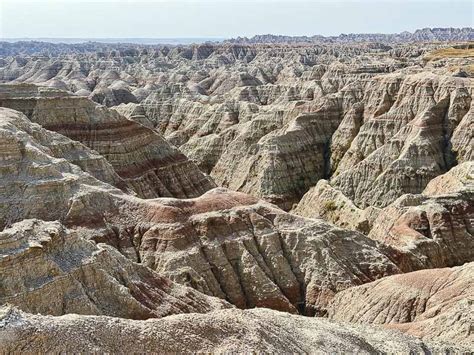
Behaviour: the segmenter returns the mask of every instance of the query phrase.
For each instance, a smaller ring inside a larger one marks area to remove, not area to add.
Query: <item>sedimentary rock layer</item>
[[[371,228],[368,237],[390,246],[400,252],[396,262],[399,267],[406,272],[426,268],[436,268],[460,265],[474,260],[474,207],[473,162],[466,162],[455,167],[445,174],[441,175],[430,181],[422,194],[414,195],[410,194],[404,195],[388,206],[377,213],[376,218],[371,218]]]
[[[470,203],[474,189],[474,164],[471,160],[454,167],[446,173],[438,176],[431,180],[420,195],[407,195],[402,197],[383,209],[370,206],[364,209],[358,208],[353,201],[325,180],[320,180],[317,185],[309,190],[295,208],[293,212],[304,217],[317,218],[322,218],[342,227],[361,231],[368,235],[381,212],[380,220],[376,222],[375,230],[382,228],[379,232],[372,232],[372,236],[378,235],[376,239],[382,238],[382,234],[387,234],[392,227],[396,218],[410,207],[414,208],[418,206],[427,209],[430,204],[432,209],[437,200],[442,201],[442,196],[451,201],[453,208],[443,211],[448,215],[455,215],[457,208],[463,209],[465,205]],[[466,211],[466,222],[461,222],[469,232],[472,227],[472,212]]]
[[[472,304],[474,300],[474,263],[469,263],[459,267],[425,270],[399,275],[392,276],[367,284],[344,291],[336,295],[329,309],[329,318],[352,322],[374,324],[386,324],[393,329],[398,329],[425,339],[441,339],[454,342],[474,346],[474,336],[472,332]]]
[[[96,244],[82,238],[75,232],[67,230],[60,222],[46,222],[38,220],[25,220],[16,224],[0,233],[0,276],[2,280],[0,303],[10,303],[25,311],[44,314],[59,315],[70,313],[97,315],[105,315],[136,319],[156,318],[178,313],[201,312],[230,307],[230,305],[218,299],[205,296],[194,290],[179,285],[141,265],[131,262],[115,249],[104,244]]]
[[[248,195],[221,189],[212,190],[198,198],[185,200],[166,198],[144,200],[127,194],[91,176],[66,160],[54,158],[48,154],[49,150],[21,127],[28,120],[20,114],[3,110],[7,114],[2,121],[3,147],[2,166],[3,170],[0,217],[4,227],[28,218],[36,218],[53,221],[58,220],[79,233],[81,237],[112,245],[129,258],[203,292],[226,299],[240,307],[265,306],[278,309],[309,314],[325,313],[325,306],[335,293],[350,286],[357,285],[399,272],[398,267],[377,247],[376,243],[360,234],[339,229],[321,221],[308,220],[288,214],[274,206],[260,201]],[[42,130],[44,141],[53,141],[56,134],[46,131]]]
[[[18,44],[21,55],[2,56],[0,48],[0,82],[16,82],[0,86],[0,110],[0,302],[8,302],[25,311],[53,315],[80,313],[101,317],[69,316],[59,318],[32,316],[6,307],[0,325],[0,339],[9,350],[61,351],[71,339],[86,351],[137,351],[150,346],[162,351],[193,351],[257,350],[279,352],[339,351],[396,352],[444,350],[424,341],[439,340],[458,343],[457,351],[473,348],[469,331],[474,253],[473,116],[472,46],[463,44],[347,43],[338,42],[322,44],[210,44],[169,47],[86,44],[75,47],[46,45],[40,56]],[[273,310],[302,315],[327,316],[353,322],[377,323],[425,338],[421,342],[398,332],[278,313]],[[167,317],[146,322],[106,318],[101,315],[138,319]],[[209,312],[175,317],[174,313]],[[245,311],[241,309],[263,307],[274,309]]]
[[[420,193],[431,179],[460,163],[472,160],[472,106],[473,86],[469,68],[472,49],[467,45],[428,43],[422,45],[365,43],[290,44],[252,45],[227,43],[176,47],[135,47],[110,48],[105,45],[100,55],[94,51],[101,45],[83,45],[72,59],[59,56],[53,46],[47,46],[49,54],[39,57],[20,56],[4,58],[0,68],[0,80],[33,83],[67,90],[116,108],[122,114],[160,132],[220,185],[266,199],[288,210],[322,177],[362,210],[369,206],[383,208],[405,193]],[[185,196],[174,191],[171,196]]]
[[[321,218],[334,224],[341,227],[360,231],[364,233],[368,233],[372,227],[372,222],[378,214],[380,209],[373,207],[369,207],[365,209],[360,209],[346,196],[339,190],[331,186],[327,180],[320,180],[317,184],[308,191],[292,211],[294,213],[301,216],[311,218]]]
[[[49,130],[57,132],[96,151],[106,159],[127,186],[141,197],[150,198],[161,196],[188,197],[195,197],[215,186],[213,182],[206,176],[178,150],[170,145],[157,133],[133,121],[127,119],[116,112],[99,106],[84,98],[70,96],[60,90],[42,89],[32,85],[8,85],[0,87],[0,106],[11,108],[25,113],[31,121],[39,124]],[[96,177],[101,178],[100,173],[96,173]]]
[[[336,228],[322,221],[310,220],[288,214],[273,206],[251,198],[247,195],[221,190],[212,190],[199,198],[185,201],[171,200],[159,200],[164,207],[148,210],[153,214],[148,223],[143,223],[127,234],[140,235],[137,251],[144,264],[176,281],[191,286],[207,294],[224,298],[241,308],[254,307],[267,307],[294,313],[299,311],[305,314],[324,314],[325,306],[335,293],[348,287],[366,282],[382,276],[399,272],[398,267],[369,239],[358,233]],[[123,239],[128,238],[124,231]]]

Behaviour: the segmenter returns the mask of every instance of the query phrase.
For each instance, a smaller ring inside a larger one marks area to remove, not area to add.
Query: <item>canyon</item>
[[[57,44],[38,42],[0,42],[0,348],[6,352],[65,352],[73,348],[82,352],[334,352],[391,353],[472,352],[474,348],[474,43],[474,29],[423,29],[410,34],[294,37],[268,35],[191,45],[158,45],[97,43]]]

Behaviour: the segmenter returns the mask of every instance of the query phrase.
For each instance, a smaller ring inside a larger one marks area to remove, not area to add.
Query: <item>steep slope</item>
[[[472,108],[473,82],[469,69],[472,48],[467,44],[441,43],[405,44],[396,40],[392,43],[345,43],[354,36],[348,36],[339,42],[311,44],[208,44],[176,47],[90,44],[73,46],[46,45],[45,55],[38,57],[26,55],[6,56],[0,68],[0,80],[35,83],[55,88],[65,88],[81,96],[87,96],[114,107],[122,114],[160,132],[221,186],[241,191],[277,204],[288,211],[319,179],[325,179],[361,210],[369,206],[384,208],[405,193],[420,193],[431,179],[460,163],[472,160]],[[417,38],[449,38],[457,30],[462,36],[472,30],[434,29],[413,33]],[[75,52],[68,60],[60,54]],[[185,196],[171,191],[171,196]]]
[[[429,183],[423,194],[417,195],[404,195],[380,212],[374,222],[368,237],[392,246],[404,254],[403,260],[399,260],[399,266],[407,271],[416,270],[422,268],[431,268],[460,265],[474,260],[474,204],[473,163],[469,162],[460,165],[449,172],[436,178]]]
[[[136,264],[127,259],[114,248],[103,244],[95,244],[80,237],[78,233],[68,230],[58,222],[46,222],[38,220],[24,220],[0,232],[0,275],[2,282],[0,293],[0,303],[10,303],[25,311],[44,314],[59,315],[70,313],[97,315],[105,315],[136,319],[156,318],[178,313],[203,312],[230,307],[230,305],[218,299],[208,297],[192,289],[181,286],[141,265]]]
[[[65,159],[71,156],[67,154],[53,154],[62,151],[53,149],[64,142],[66,146],[73,147],[78,145],[65,137],[42,128],[38,125],[31,123],[22,113],[0,107],[0,157],[1,185],[0,194],[0,225],[2,229],[24,219],[35,218],[51,221],[57,220],[65,221],[74,214],[79,214],[78,219],[92,224],[95,219],[101,221],[102,217],[113,204],[107,195],[110,191],[120,195],[125,195],[122,191],[98,180],[85,172],[78,166]],[[87,148],[82,150],[85,161],[97,154],[91,153]],[[86,199],[91,203],[90,208],[85,207]],[[71,162],[77,162],[74,155]]]
[[[405,64],[400,61],[371,54],[390,50],[388,46],[366,45],[323,45],[310,48],[303,46],[289,49],[285,46],[263,47],[231,45],[225,44],[167,48],[131,48],[124,46],[122,50],[112,51],[105,49],[104,56],[94,52],[79,53],[70,60],[54,53],[41,57],[6,58],[0,70],[0,77],[7,81],[35,83],[53,88],[67,89],[79,95],[87,95],[93,99],[111,106],[127,101],[127,108],[117,108],[120,112],[150,127],[155,127],[173,144],[177,146],[205,172],[211,174],[218,184],[265,198],[288,209],[319,179],[326,176],[327,164],[325,157],[329,140],[351,102],[360,100],[363,87],[347,88],[342,95],[318,101],[324,96],[335,94],[351,82],[363,82],[377,73],[388,71]],[[122,98],[132,94],[140,104],[116,98],[120,90]],[[355,58],[367,55],[367,64]],[[340,59],[348,63],[331,63]]]
[[[164,321],[136,322],[84,317],[44,318],[7,310],[19,324],[11,334],[19,341],[28,329],[43,334],[45,343],[32,342],[31,352],[45,346],[60,349],[69,342],[51,339],[49,331],[69,329],[85,350],[96,349],[99,338],[106,351],[151,345],[175,351],[202,347],[203,351],[257,348],[261,346],[240,340],[246,335],[259,341],[263,350],[282,351],[285,347],[300,352],[319,346],[328,351],[411,351],[411,338],[386,330],[381,344],[372,327],[339,324],[259,310],[249,311],[236,310],[189,316],[168,329],[169,314],[208,311],[235,306],[242,309],[263,307],[300,315],[340,317],[345,320],[380,323],[428,339],[454,340],[469,350],[473,348],[469,325],[474,235],[473,135],[474,89],[471,46],[436,43],[413,44],[347,43],[342,42],[318,44],[210,44],[172,47],[88,44],[75,46],[47,45],[41,56],[17,46],[26,53],[0,58],[0,81],[16,82],[0,86],[0,106],[0,301],[14,304],[24,311],[57,315],[71,312],[141,319],[167,316]],[[101,334],[98,338],[76,332],[83,325]],[[111,341],[110,332],[121,333],[125,342]],[[417,341],[413,349],[427,351],[431,346]],[[39,328],[21,328],[33,318]],[[0,342],[3,330],[13,321],[0,322]],[[253,323],[255,330],[240,326]]]
[[[361,286],[349,289],[338,294],[334,299],[329,309],[329,318],[359,323],[378,324],[388,324],[391,329],[399,329],[426,339],[440,339],[470,346],[474,346],[474,336],[472,332],[472,303],[474,299],[474,287],[472,282],[474,275],[474,264],[470,263],[459,267],[439,269],[424,270],[406,274],[392,276]]]
[[[410,201],[407,206],[428,205],[428,201],[436,201],[436,197],[446,195],[445,197],[452,200],[454,205],[468,204],[474,190],[474,164],[471,160],[454,167],[446,173],[438,176],[429,181],[421,195],[409,195],[402,197],[383,209],[371,206],[363,209],[356,206],[353,201],[332,185],[326,180],[321,180],[305,194],[293,211],[300,216],[312,218],[323,218],[341,227],[358,230],[368,235],[371,230],[380,213],[380,219],[374,229],[383,228],[378,234],[388,233],[387,232],[393,225],[395,219],[399,217],[402,212],[403,201]],[[466,216],[469,221],[470,212]],[[455,213],[454,210],[445,213]],[[469,230],[471,224],[467,224]],[[377,234],[375,231],[372,235]]]
[[[3,85],[0,89],[0,106],[7,107],[23,112],[34,122],[38,123],[45,128],[57,132],[85,145],[94,150],[107,159],[115,171],[131,190],[135,191],[140,197],[151,198],[160,196],[195,197],[215,186],[213,182],[206,176],[178,150],[170,145],[157,133],[120,115],[114,111],[99,106],[84,98],[70,96],[62,91],[40,88],[33,85]]]
[[[384,207],[404,193],[420,193],[431,179],[449,170],[456,162],[456,158],[463,162],[467,159],[461,150],[457,151],[451,139],[458,131],[458,124],[466,117],[470,117],[473,81],[468,79],[439,76],[427,73],[422,73],[405,77],[398,75],[380,79],[382,87],[378,89],[376,79],[372,88],[368,88],[371,96],[366,108],[369,112],[367,118],[339,163],[330,184],[339,190],[361,208],[369,206]],[[387,92],[382,96],[385,81],[389,78],[396,81],[399,87],[395,94]],[[463,131],[459,133],[467,137],[471,132]]]
[[[364,209],[358,207],[346,196],[339,190],[331,186],[327,180],[322,179],[305,194],[297,205],[293,208],[292,212],[300,216],[310,218],[321,218],[334,224],[341,227],[359,231],[366,234],[371,230],[373,221],[378,214],[380,209],[371,206]]]
[[[120,237],[126,240],[128,235],[139,235],[137,248],[140,259],[144,264],[176,281],[193,287],[207,294],[224,298],[241,308],[254,307],[264,307],[307,314],[325,314],[325,306],[335,293],[350,286],[361,284],[383,276],[399,272],[398,267],[369,239],[358,233],[339,229],[321,221],[303,219],[286,213],[273,206],[240,193],[234,193],[223,190],[212,190],[199,198],[185,201],[173,200],[159,200],[167,209],[150,210],[151,216],[148,224],[142,223],[131,231],[125,232]]]

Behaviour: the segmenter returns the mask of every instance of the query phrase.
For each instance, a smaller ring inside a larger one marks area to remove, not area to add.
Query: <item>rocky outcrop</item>
[[[460,265],[474,260],[473,250],[474,245],[473,230],[474,213],[473,196],[474,189],[473,180],[473,162],[467,162],[454,167],[447,173],[439,176],[430,181],[422,194],[411,194],[403,195],[384,209],[369,207],[363,210],[356,207],[349,198],[323,180],[308,192],[294,210],[294,212],[305,217],[322,217],[347,228],[364,232],[368,237],[391,247],[396,251],[393,255],[396,264],[405,272],[428,268],[433,268]]]
[[[10,81],[35,83],[53,88],[65,88],[79,95],[87,95],[98,102],[113,106],[123,102],[127,108],[116,108],[122,113],[148,126],[157,128],[171,143],[176,145],[205,172],[210,174],[219,184],[264,198],[288,209],[320,178],[327,177],[328,165],[327,161],[329,140],[343,117],[345,107],[350,103],[341,103],[339,96],[318,101],[321,97],[335,93],[352,80],[364,80],[378,72],[388,70],[394,65],[393,60],[378,59],[373,62],[375,69],[357,65],[354,71],[350,66],[328,65],[337,58],[348,58],[381,50],[370,46],[322,46],[314,48],[295,48],[291,51],[284,47],[265,47],[218,45],[203,45],[186,47],[145,49],[141,51],[126,47],[106,57],[80,53],[74,60],[65,60],[52,53],[50,57],[41,57],[36,61],[9,58],[0,70],[0,78]],[[346,101],[355,101],[362,88],[348,88],[344,95]],[[139,104],[126,97],[125,91],[136,97]],[[119,99],[114,93],[119,90],[124,93]]]
[[[430,181],[424,190],[422,195],[429,196],[438,196],[457,193],[464,191],[474,190],[474,161],[470,161],[458,165],[445,174],[439,176]]]
[[[365,234],[369,233],[373,222],[381,210],[372,206],[365,209],[360,209],[348,198],[340,191],[332,187],[327,180],[319,180],[316,186],[310,189],[292,211],[294,213],[301,216],[311,218],[321,218],[330,222],[338,226],[352,230],[356,230]]]
[[[7,142],[12,140],[16,133],[18,139],[22,132],[24,138],[28,136],[34,140],[52,157],[66,160],[73,164],[78,166],[84,171],[104,182],[118,187],[126,191],[133,192],[128,187],[126,183],[115,171],[111,164],[101,155],[77,141],[74,141],[60,134],[45,130],[40,126],[32,123],[20,112],[4,108],[0,108],[0,117],[3,136],[5,140],[4,145],[4,157],[7,161],[14,158],[10,154],[14,151],[21,152],[22,148],[12,148]],[[3,172],[7,175],[7,170]],[[10,166],[7,162],[5,165]],[[10,135],[10,139],[6,138]]]
[[[391,276],[362,286],[351,288],[336,295],[329,309],[329,317],[333,319],[359,323],[376,324],[387,324],[389,328],[398,329],[425,339],[434,339],[454,342],[470,346],[474,345],[474,336],[472,332],[472,304],[474,300],[474,287],[472,282],[474,273],[474,262],[459,267],[438,269],[424,270],[406,274]]]
[[[84,98],[69,96],[64,92],[56,90],[45,90],[32,85],[5,85],[0,88],[0,106],[11,108],[25,113],[31,121],[38,123],[46,129],[57,132],[96,151],[107,160],[121,179],[119,186],[124,182],[129,189],[136,192],[140,197],[151,198],[160,196],[189,197],[195,197],[215,186],[213,182],[206,176],[178,150],[170,145],[157,133],[133,121],[127,119],[116,112],[97,105]],[[100,178],[100,173],[94,175]]]
[[[10,303],[27,312],[56,315],[71,313],[95,315],[106,315],[125,318],[140,319],[162,317],[172,314],[190,312],[201,312],[230,307],[227,303],[215,298],[208,297],[192,289],[181,286],[141,265],[134,263],[127,259],[114,248],[103,244],[96,244],[80,237],[78,233],[67,229],[60,222],[46,222],[38,220],[24,220],[0,232],[0,274],[2,281],[0,292],[0,303]]]
[[[219,190],[214,190],[194,200],[181,201],[175,200],[159,200],[169,211],[164,218],[163,213],[153,212],[152,224],[146,232],[141,232],[138,250],[142,263],[180,283],[191,286],[207,294],[224,298],[241,308],[264,307],[307,314],[324,314],[327,302],[340,290],[387,275],[399,272],[398,267],[377,248],[376,244],[359,233],[346,231],[332,226],[322,221],[304,219],[285,213],[271,205],[257,201],[246,195]]]
[[[376,88],[370,88],[369,106],[366,107],[368,117],[339,163],[331,180],[331,186],[337,188],[360,208],[369,206],[384,207],[405,193],[421,193],[431,179],[449,170],[455,163],[455,154],[460,160],[464,152],[451,150],[456,145],[449,140],[463,128],[458,128],[458,123],[467,117],[472,94],[467,93],[473,88],[470,80],[435,76],[424,73],[403,78],[399,74],[380,79],[384,92],[379,95]],[[395,93],[385,92],[388,83],[392,89]],[[461,135],[468,136],[469,132],[463,131]],[[373,86],[378,82],[374,79]]]
[[[96,179],[81,169],[79,166],[99,177],[105,176],[106,168],[110,166],[105,163],[95,165],[88,162],[94,161],[105,162],[100,159],[95,159],[97,155],[82,145],[63,136],[46,130],[37,125],[32,123],[21,113],[8,109],[0,108],[0,169],[1,173],[0,190],[0,228],[4,228],[28,218],[36,218],[48,221],[58,220],[64,222],[73,216],[82,223],[91,223],[97,220],[101,221],[107,211],[115,209],[113,202],[107,194],[112,192],[121,195],[125,195],[122,191]],[[111,169],[110,177],[115,177]],[[98,169],[89,169],[97,165]],[[65,160],[72,157],[71,161]]]
[[[255,120],[242,132],[242,136],[235,138],[223,154],[211,173],[217,184],[258,196],[278,205],[285,209],[290,209],[310,186],[326,175],[327,166],[325,154],[325,150],[332,134],[336,129],[340,121],[338,110],[328,113],[324,108],[309,115],[300,115],[278,130],[267,134],[268,123],[259,124]],[[244,158],[241,149],[247,147]]]
[[[364,354],[379,353],[389,353],[467,351],[462,346],[425,342],[399,332],[380,329],[374,327],[339,323],[317,318],[298,317],[274,311],[262,309],[244,311],[230,310],[201,314],[171,316],[157,320],[135,321],[107,317],[71,315],[56,317],[25,314],[12,307],[7,306],[0,308],[0,347],[8,352],[62,352],[69,351],[72,347],[79,352],[105,352],[118,353],[153,352],[180,353],[185,352],[210,352],[214,353],[241,352],[283,352],[302,353],[325,352],[355,352]]]
[[[334,227],[322,221],[297,217],[247,195],[220,189],[212,190],[198,198],[185,200],[167,199],[143,200],[129,195],[94,178],[66,160],[51,157],[46,149],[16,122],[27,119],[16,114],[15,119],[4,121],[3,191],[0,196],[4,204],[0,216],[3,227],[28,218],[39,218],[45,220],[59,220],[88,239],[109,244],[133,261],[139,262],[179,283],[190,286],[206,294],[223,298],[242,308],[265,307],[305,314],[325,314],[327,305],[337,292],[395,273],[429,267],[449,266],[472,260],[471,248],[465,248],[471,240],[468,230],[439,228],[429,233],[438,237],[431,239],[417,231],[425,231],[416,225],[411,234],[405,235],[402,228],[392,228],[390,233],[397,236],[396,243],[387,237],[384,227],[397,225],[384,219],[403,215],[404,210],[395,206],[393,212],[384,210],[377,219],[369,237],[390,246],[382,247],[361,234]],[[422,212],[431,206],[449,201],[458,206],[453,211],[450,203],[443,205],[452,214],[445,218],[455,218],[463,223],[470,214],[469,195],[463,196],[459,205],[458,197],[446,197],[414,209]],[[442,221],[435,212],[441,207],[433,208],[431,227]],[[419,235],[419,243],[412,244],[413,235]]]
[[[325,180],[320,180],[317,185],[309,190],[303,197],[296,207],[291,211],[304,217],[315,218],[322,218],[331,222],[339,226],[353,230],[359,230],[365,234],[369,234],[380,212],[383,211],[382,216],[386,216],[389,218],[394,218],[402,212],[393,214],[393,210],[400,207],[400,201],[405,201],[409,200],[413,205],[426,204],[430,197],[447,195],[448,199],[457,199],[454,195],[458,196],[458,202],[468,201],[474,190],[474,164],[471,162],[466,162],[454,167],[446,173],[438,176],[429,182],[423,192],[422,196],[404,196],[385,209],[381,209],[371,206],[364,209],[359,208],[346,196],[339,190],[333,187]],[[381,216],[381,221],[378,221],[375,230],[383,226],[387,228],[390,224],[387,219]],[[380,234],[385,233],[387,229],[382,230],[376,233]]]
[[[472,158],[473,81],[469,69],[472,48],[468,45],[351,43],[336,42],[316,44],[249,45],[224,43],[169,47],[94,44],[46,46],[41,56],[19,45],[22,55],[0,57],[0,81],[16,82],[0,86],[0,112],[0,299],[29,312],[57,315],[75,312],[82,316],[55,318],[27,315],[9,308],[0,322],[0,340],[13,350],[62,350],[69,342],[48,335],[68,329],[85,351],[133,351],[149,345],[162,351],[213,350],[312,351],[316,345],[327,351],[385,352],[442,350],[392,331],[280,314],[273,310],[302,315],[354,316],[355,321],[381,323],[427,339],[452,340],[472,348],[467,328],[469,311],[471,264],[474,260]],[[141,319],[165,317],[163,323],[88,317],[83,314]],[[209,315],[175,318],[170,314],[210,311]],[[461,266],[423,274],[413,270]],[[273,309],[244,311],[258,306]],[[212,312],[229,306],[235,310]],[[20,319],[12,331],[12,319]]]
[[[435,196],[413,195],[404,195],[380,212],[373,225],[368,237],[388,245],[402,252],[403,256],[397,264],[405,271],[410,271],[425,268],[433,268],[460,265],[474,260],[474,240],[473,236],[474,226],[474,191],[471,184],[457,192]],[[439,177],[428,186],[427,191],[433,193],[433,189],[437,184],[447,180],[450,174]],[[456,171],[461,171],[471,166],[467,164]]]

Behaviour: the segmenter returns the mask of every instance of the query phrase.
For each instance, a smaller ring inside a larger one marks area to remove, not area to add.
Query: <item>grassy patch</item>
[[[474,48],[456,48],[450,47],[448,48],[444,48],[436,50],[426,54],[423,58],[427,61],[437,60],[447,58],[474,58]]]
[[[457,66],[449,66],[448,69],[453,73],[454,73],[461,70],[468,74],[469,77],[473,77],[474,75],[474,64],[469,64],[471,65]]]
[[[323,204],[323,209],[328,212],[331,211],[333,211],[337,209],[336,203],[335,202],[331,200],[332,201],[325,201]]]

